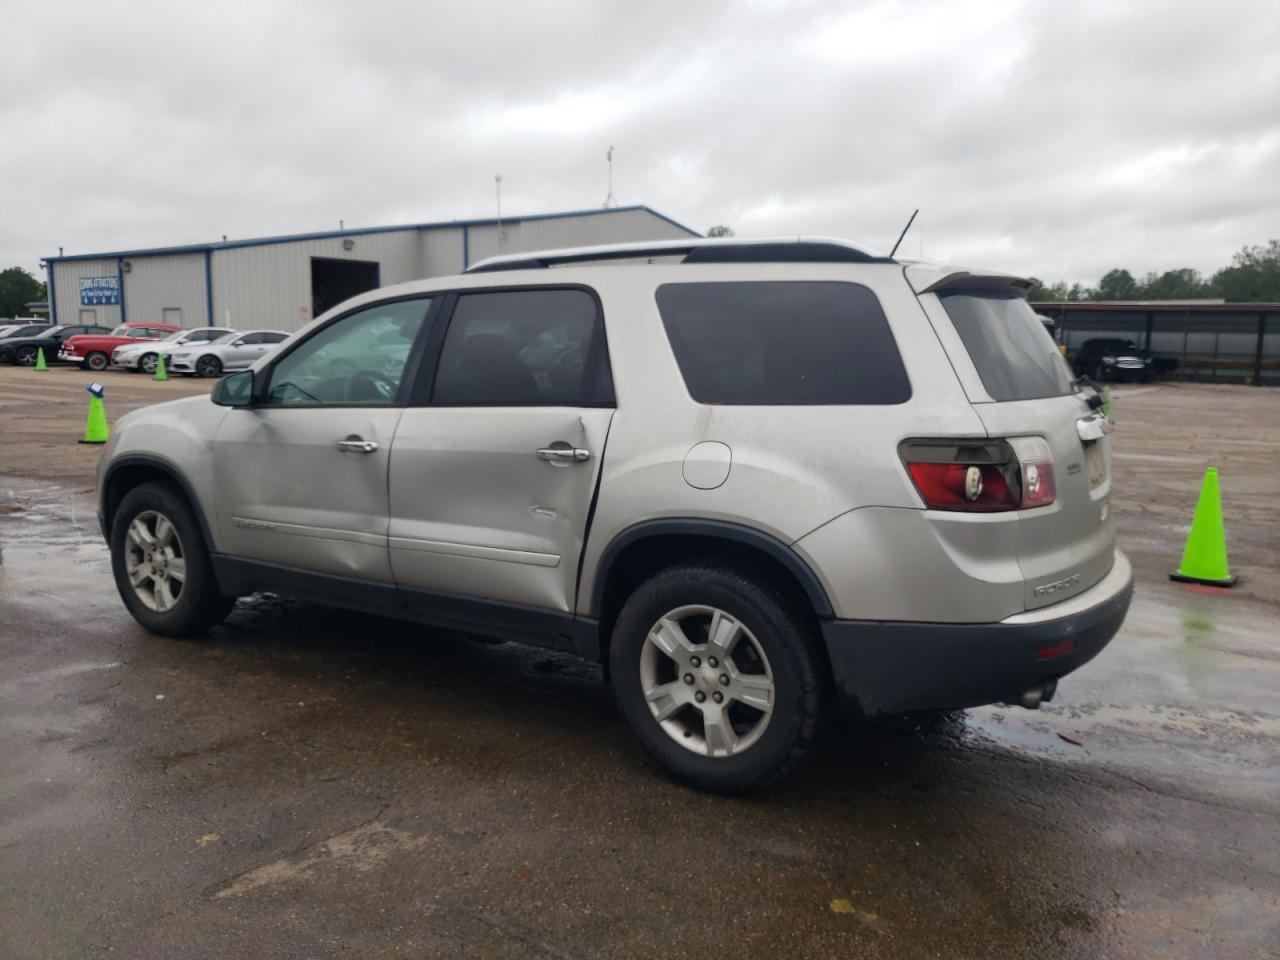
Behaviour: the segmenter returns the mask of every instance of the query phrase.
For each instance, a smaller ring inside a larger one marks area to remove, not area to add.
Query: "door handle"
[[[557,464],[564,464],[584,462],[590,459],[590,450],[574,447],[563,441],[558,441],[546,447],[536,450],[537,459]]]
[[[375,452],[380,446],[377,442],[364,440],[357,436],[353,435],[341,440],[337,441],[336,444],[341,450],[345,451],[362,453],[366,454]]]

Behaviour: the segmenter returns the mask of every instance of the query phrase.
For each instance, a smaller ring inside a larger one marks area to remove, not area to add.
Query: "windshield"
[[[128,336],[130,328],[126,324],[121,324],[111,331],[111,336]]]
[[[939,298],[965,346],[989,395],[996,401],[1023,400],[1065,395],[1074,391],[1073,376],[1052,338],[1026,301],[1015,294],[958,291],[940,293]]]
[[[163,343],[175,342],[181,340],[189,332],[187,331],[180,330],[174,332],[163,338],[160,342]]]

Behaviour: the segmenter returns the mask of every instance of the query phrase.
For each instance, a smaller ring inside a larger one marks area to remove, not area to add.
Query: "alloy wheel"
[[[640,655],[639,668],[642,691],[653,717],[672,739],[694,753],[712,757],[729,757],[747,750],[760,739],[769,723],[776,698],[772,671],[763,649],[752,633],[736,618],[715,606],[689,605],[674,609],[657,620],[648,633]]]
[[[186,577],[185,553],[175,525],[164,515],[156,511],[142,511],[132,520],[127,528],[125,558],[125,565],[130,585],[138,598],[148,609],[162,613],[172,609],[180,600]]]

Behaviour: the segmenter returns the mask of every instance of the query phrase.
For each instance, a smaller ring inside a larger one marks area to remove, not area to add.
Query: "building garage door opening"
[[[346,299],[380,286],[380,271],[378,262],[330,259],[312,257],[311,262],[312,316],[318,316]]]

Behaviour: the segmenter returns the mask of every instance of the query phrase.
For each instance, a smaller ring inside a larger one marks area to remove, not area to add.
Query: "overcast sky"
[[[614,192],[620,204],[644,203],[699,230],[724,222],[743,235],[811,234],[849,237],[887,250],[913,207],[922,208],[905,252],[1091,284],[1115,264],[1140,272],[1188,266],[1211,272],[1242,246],[1280,237],[1280,4],[1250,0],[1110,2],[713,3],[709,2],[323,2],[0,2],[6,42],[0,65],[0,264],[37,270],[40,256],[274,234],[493,215],[495,173],[503,174],[503,212],[512,215],[601,206],[607,194],[605,149],[616,145]]]

